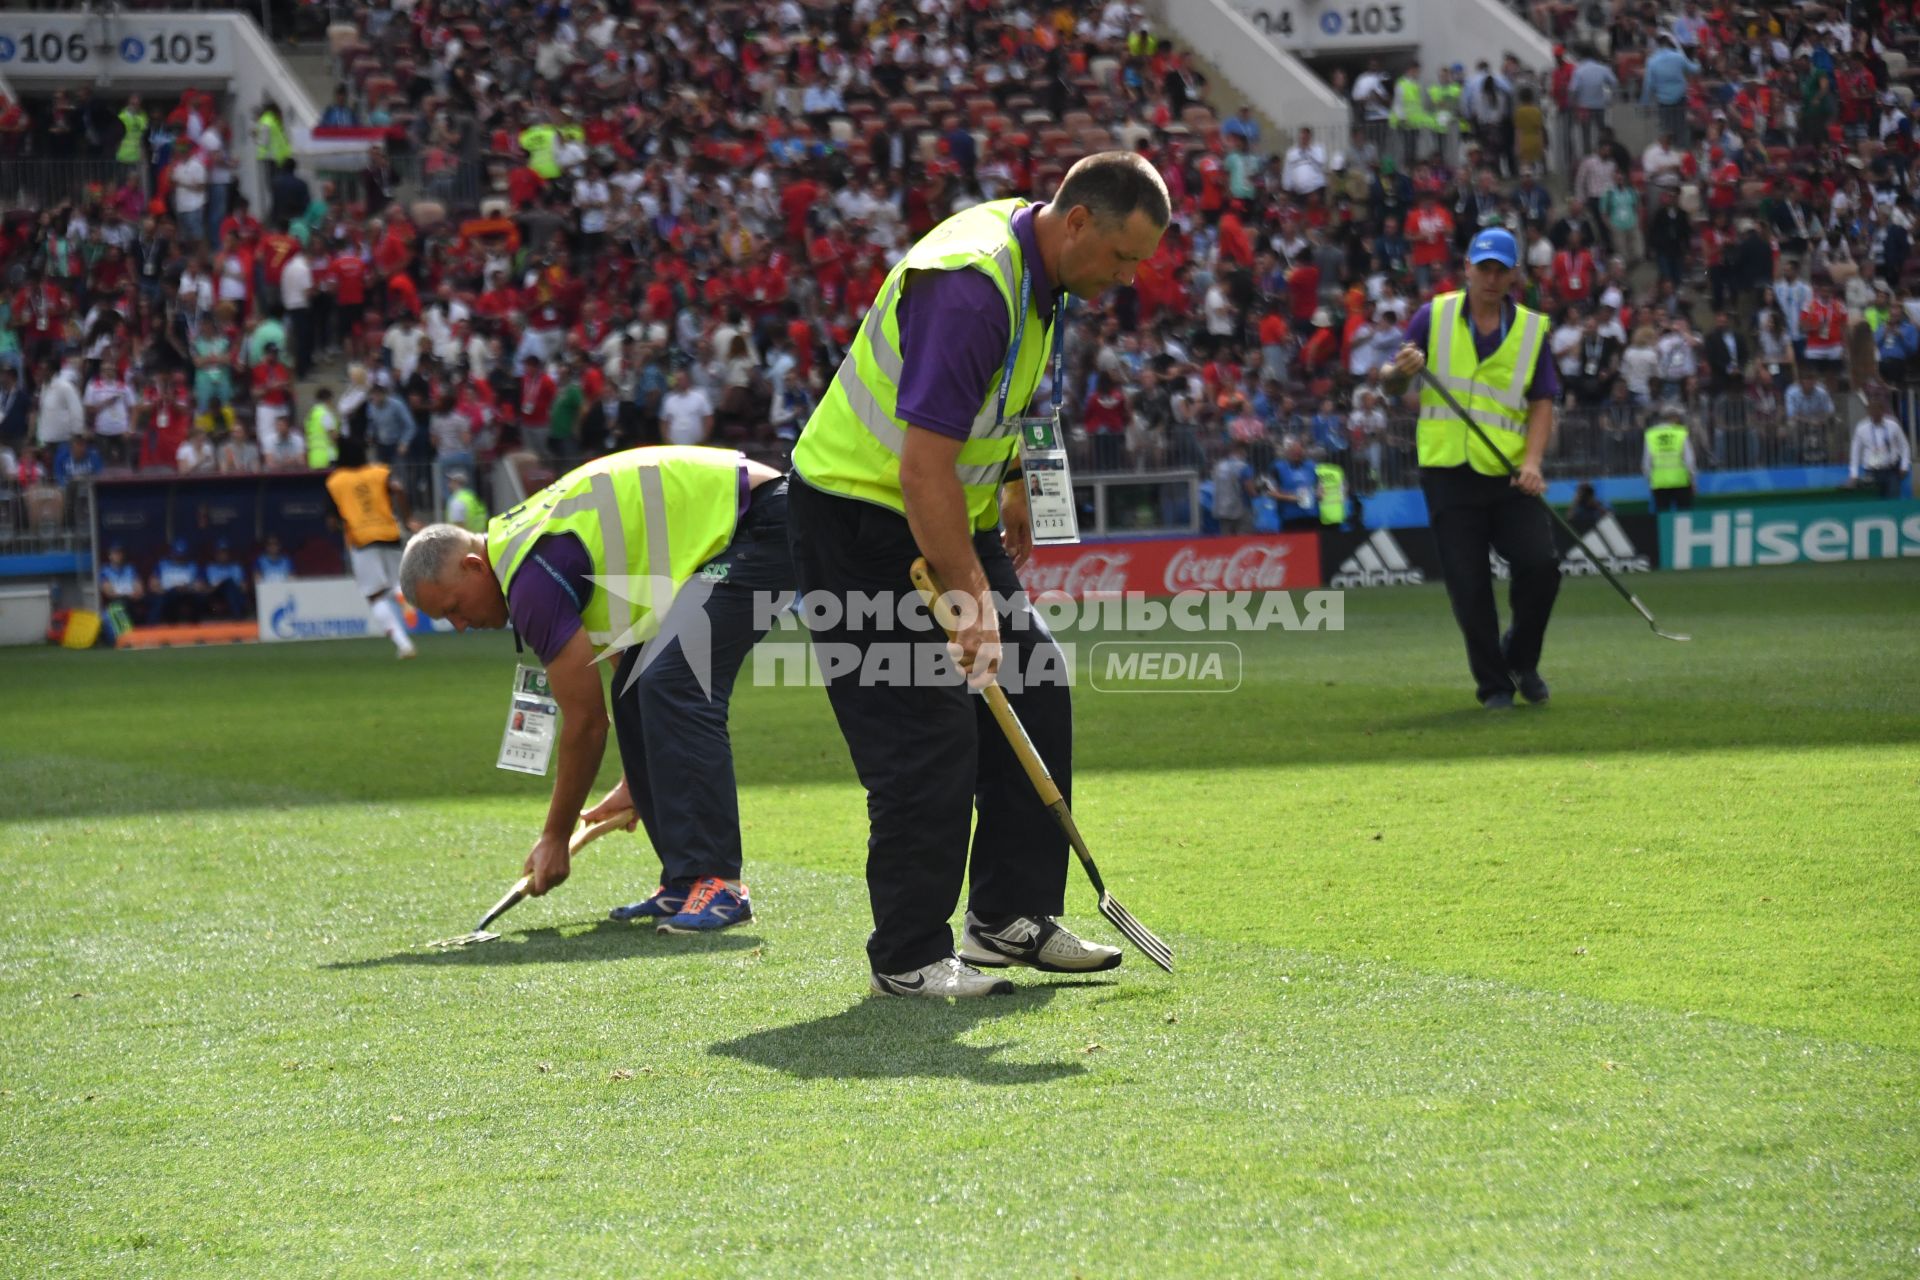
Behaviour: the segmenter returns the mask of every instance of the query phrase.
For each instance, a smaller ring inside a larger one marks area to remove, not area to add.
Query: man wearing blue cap
[[[1509,296],[1517,276],[1517,244],[1505,229],[1489,228],[1476,233],[1468,248],[1467,287],[1437,296],[1411,317],[1400,353],[1382,369],[1384,388],[1393,396],[1404,395],[1420,370],[1429,368],[1480,426],[1484,442],[1429,385],[1420,388],[1417,448],[1424,491],[1453,610],[1464,638],[1480,701],[1488,709],[1511,709],[1517,692],[1531,703],[1546,702],[1549,690],[1537,671],[1544,635],[1561,576],[1548,513],[1539,499],[1546,489],[1539,465],[1551,437],[1559,375],[1547,351],[1547,318],[1513,302]],[[1501,636],[1488,552],[1497,551],[1511,566],[1511,628]]]

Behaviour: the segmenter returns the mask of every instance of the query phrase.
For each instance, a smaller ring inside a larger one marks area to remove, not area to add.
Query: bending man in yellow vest
[[[525,861],[537,896],[569,876],[568,839],[601,764],[609,724],[598,663],[617,657],[612,689],[613,722],[623,767],[622,781],[585,816],[593,822],[632,807],[662,862],[661,882],[649,898],[611,912],[614,919],[652,921],[665,933],[702,933],[750,920],[728,722],[731,692],[738,669],[792,592],[792,566],[786,539],[786,481],[778,472],[729,449],[657,446],[612,454],[581,466],[488,523],[484,535],[449,524],[430,525],[410,541],[400,572],[409,599],[424,613],[461,629],[510,625],[542,660],[562,718],[555,782],[544,827]]]
[[[1560,575],[1540,464],[1553,430],[1553,402],[1559,391],[1557,371],[1546,345],[1547,325],[1543,315],[1515,304],[1509,297],[1516,278],[1517,247],[1511,233],[1498,228],[1480,231],[1470,243],[1466,290],[1439,295],[1417,311],[1408,324],[1407,343],[1381,371],[1388,395],[1401,396],[1421,369],[1430,368],[1503,456],[1496,457],[1434,390],[1422,385],[1416,440],[1423,488],[1451,603],[1464,639],[1480,702],[1489,709],[1511,709],[1517,691],[1530,702],[1546,702],[1549,690],[1537,669]],[[1511,565],[1511,627],[1502,637],[1492,582],[1490,552],[1496,552]],[[1506,461],[1518,469],[1510,479]]]
[[[1070,792],[1072,743],[1071,708],[1060,650],[1020,595],[1016,570],[1031,550],[1031,527],[1018,467],[1021,413],[1051,413],[1062,399],[1059,352],[1063,292],[1091,299],[1132,280],[1140,263],[1154,253],[1170,217],[1167,191],[1154,168],[1133,154],[1108,151],[1075,163],[1049,205],[1009,199],[976,206],[933,228],[892,270],[795,448],[790,530],[807,619],[832,703],[869,801],[868,882],[875,926],[867,945],[874,993],[903,996],[976,996],[1011,992],[1011,984],[974,967],[1024,965],[1048,971],[1108,970],[1121,962],[1118,949],[1082,941],[1060,925],[1068,847],[985,709],[960,679],[917,679],[918,656],[943,652],[910,583],[909,566],[923,554],[945,587],[971,604],[949,651],[977,685],[998,669],[1015,707],[1064,795]],[[949,923],[964,879],[971,883],[964,937],[957,956]]]

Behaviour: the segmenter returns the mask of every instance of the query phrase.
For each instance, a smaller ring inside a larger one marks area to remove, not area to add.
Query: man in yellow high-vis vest
[[[1499,456],[1433,390],[1421,386],[1417,446],[1424,493],[1452,608],[1464,638],[1478,698],[1488,709],[1510,709],[1517,691],[1530,702],[1546,702],[1549,691],[1537,668],[1560,574],[1540,464],[1553,430],[1553,402],[1559,391],[1557,370],[1548,350],[1546,318],[1510,300],[1517,275],[1517,244],[1504,228],[1479,231],[1469,246],[1466,290],[1439,295],[1417,311],[1408,324],[1407,343],[1381,371],[1388,395],[1402,396],[1421,369],[1429,369],[1470,414]],[[1492,583],[1491,552],[1496,552],[1511,566],[1511,626],[1503,637]]]
[[[1687,427],[1680,425],[1678,405],[1661,405],[1659,421],[1647,428],[1644,434],[1642,469],[1649,485],[1651,510],[1656,513],[1671,510],[1689,510],[1693,504],[1695,459]]]
[[[727,716],[734,680],[748,653],[792,596],[792,565],[786,537],[786,480],[777,471],[730,449],[670,446],[627,450],[586,463],[490,521],[482,534],[450,524],[429,525],[410,540],[399,570],[403,591],[419,611],[463,629],[506,625],[539,656],[562,718],[556,775],[544,828],[524,864],[536,896],[562,882],[569,873],[568,839],[601,764],[609,725],[598,663],[618,659],[612,687],[613,724],[623,767],[623,780],[584,816],[594,822],[631,807],[662,862],[661,882],[650,897],[612,912],[613,919],[655,922],[660,933],[699,933],[751,920]]]
[[[828,693],[868,798],[867,876],[875,926],[866,946],[876,994],[939,997],[1003,994],[1013,987],[975,966],[1082,972],[1115,967],[1120,951],[1079,939],[1060,925],[1068,845],[979,700],[968,692],[996,673],[1064,796],[1071,794],[1071,707],[1060,650],[1021,596],[1016,570],[1029,554],[1033,537],[1019,467],[1022,412],[1046,415],[1061,403],[1062,293],[1092,299],[1126,283],[1157,247],[1171,216],[1166,188],[1153,166],[1130,152],[1105,152],[1076,162],[1047,205],[1009,199],[976,206],[934,227],[891,271],[794,449],[790,526],[795,566]],[[919,657],[943,652],[908,577],[919,555],[966,608],[949,652],[969,679],[916,679]],[[964,878],[971,885],[964,934],[957,955],[949,922]]]
[[[142,108],[140,96],[136,94],[130,96],[117,117],[122,129],[122,135],[116,151],[116,161],[122,165],[137,166],[143,162],[150,118]]]

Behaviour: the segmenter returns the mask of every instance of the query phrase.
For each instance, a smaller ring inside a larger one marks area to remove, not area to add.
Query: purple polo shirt
[[[1550,357],[1549,344],[1543,337],[1528,383],[1526,397],[1530,401],[1558,399],[1561,389],[1556,364]],[[1516,304],[1509,300],[1505,304],[1505,321],[1502,328],[1491,333],[1482,333],[1466,319],[1464,305],[1462,311],[1463,321],[1472,333],[1476,355],[1481,362],[1491,357],[1515,322],[1517,311]],[[1431,303],[1421,306],[1408,321],[1405,342],[1425,352],[1429,347]]]
[[[594,590],[592,561],[583,543],[572,534],[556,534],[537,539],[508,586],[507,599],[509,621],[522,640],[534,650],[544,666],[551,663],[583,625],[582,613]],[[739,467],[736,527],[744,517],[751,498],[752,486],[746,466]]]
[[[897,309],[903,371],[898,390],[897,415],[900,421],[953,438],[966,440],[982,403],[997,392],[1012,338],[1005,300],[995,282],[984,272],[970,268],[910,273]],[[1059,343],[1058,300],[1039,255],[1033,229],[1034,214],[1045,205],[1030,205],[1015,212],[1010,222],[1031,278],[1031,295],[1040,316],[1054,315],[1054,342]],[[1022,343],[1039,340],[1043,324],[1030,313]],[[1051,404],[1051,383],[1044,377],[1035,399]],[[1008,415],[1018,415],[1026,406],[1009,402]]]
[[[522,639],[538,655],[543,665],[551,663],[583,625],[582,613],[594,590],[592,560],[580,540],[569,533],[538,538],[508,585],[507,602],[510,623]]]

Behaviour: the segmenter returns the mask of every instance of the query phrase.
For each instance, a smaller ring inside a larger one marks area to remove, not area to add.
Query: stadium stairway
[[[323,111],[332,100],[336,82],[332,56],[325,41],[308,41],[299,43],[285,42],[277,43],[276,48],[284,64],[306,91],[312,101]]]

